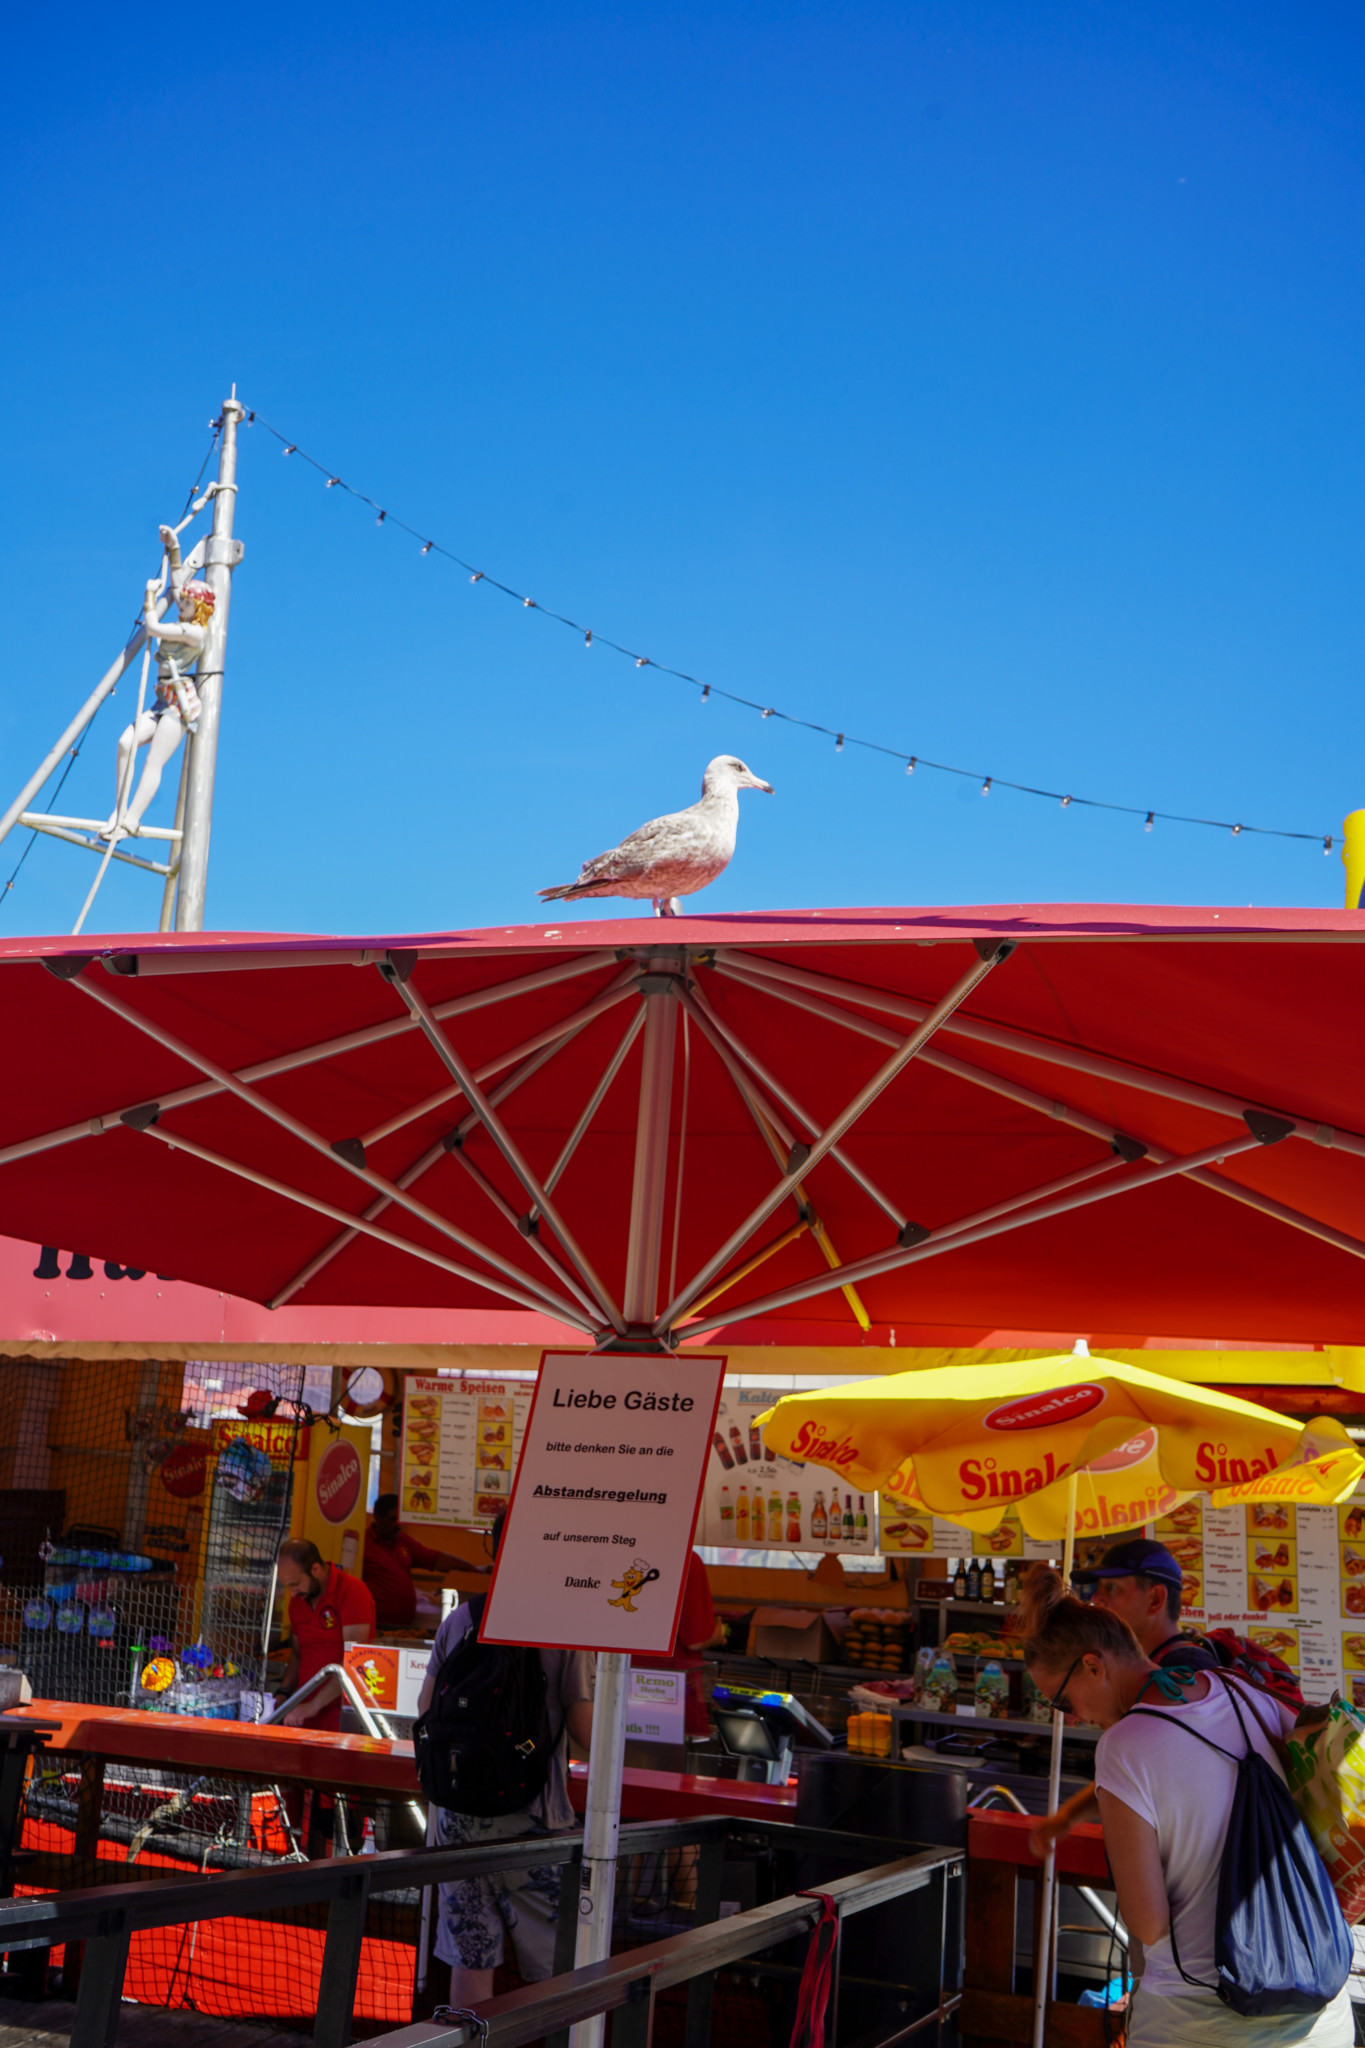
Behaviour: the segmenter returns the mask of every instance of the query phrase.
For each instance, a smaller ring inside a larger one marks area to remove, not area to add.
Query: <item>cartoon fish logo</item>
[[[647,1584],[657,1580],[660,1576],[658,1569],[649,1567],[645,1561],[634,1559],[621,1578],[611,1580],[612,1587],[619,1589],[620,1597],[616,1599],[609,1599],[608,1604],[630,1613],[637,1611],[633,1597]]]

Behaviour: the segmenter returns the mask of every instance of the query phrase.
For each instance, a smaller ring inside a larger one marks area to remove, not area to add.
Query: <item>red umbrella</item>
[[[838,1342],[870,1324],[924,1340],[997,1328],[1299,1341],[1358,1341],[1365,1232],[1365,1086],[1355,1045],[1365,994],[1363,913],[1012,906],[978,910],[837,911],[586,924],[363,940],[219,934],[7,941],[0,947],[7,1091],[0,1117],[0,1232],[71,1246],[265,1302],[517,1306],[551,1313],[590,1340],[713,1331]]]

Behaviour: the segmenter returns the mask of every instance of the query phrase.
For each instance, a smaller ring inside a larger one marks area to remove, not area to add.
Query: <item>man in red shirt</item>
[[[441,1573],[458,1570],[487,1574],[492,1570],[489,1561],[470,1563],[454,1555],[430,1548],[399,1524],[399,1495],[391,1493],[377,1497],[365,1546],[362,1575],[374,1598],[380,1628],[388,1629],[410,1628],[419,1618],[436,1626],[441,1618],[440,1603],[418,1589],[413,1578],[413,1568]]]
[[[281,1544],[278,1555],[278,1581],[289,1595],[289,1624],[292,1643],[284,1690],[288,1696],[329,1664],[342,1664],[346,1643],[370,1641],[376,1632],[376,1604],[368,1587],[358,1578],[323,1559],[315,1544],[303,1538],[288,1538]],[[285,1726],[339,1730],[342,1693],[334,1677],[299,1706],[290,1709],[280,1718]]]

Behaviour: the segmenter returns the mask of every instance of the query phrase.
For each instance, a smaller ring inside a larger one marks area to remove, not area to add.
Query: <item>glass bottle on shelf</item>
[[[988,1555],[982,1562],[979,1596],[983,1602],[994,1603],[996,1596],[996,1576],[994,1562]]]
[[[967,1587],[967,1578],[965,1560],[959,1559],[957,1569],[953,1579],[952,1588],[952,1597],[956,1599],[962,1599],[966,1597]],[[722,1517],[726,1513],[723,1506]]]
[[[980,1601],[980,1568],[976,1558],[971,1558],[966,1575],[966,1598],[970,1601]]]

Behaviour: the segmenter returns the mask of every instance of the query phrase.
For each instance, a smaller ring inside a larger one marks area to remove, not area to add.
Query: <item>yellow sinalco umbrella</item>
[[[1104,1359],[1067,1355],[1028,1363],[934,1369],[785,1397],[760,1420],[765,1443],[784,1457],[826,1466],[856,1490],[887,1492],[985,1534],[1013,1508],[1030,1537],[1065,1537],[1065,1575],[1070,1575],[1076,1532],[1117,1535],[1165,1513],[1195,1492],[1207,1492],[1217,1505],[1269,1499],[1298,1504],[1334,1503],[1353,1492],[1365,1459],[1340,1424],[1328,1418],[1298,1424],[1253,1403]],[[1042,2048],[1050,1985],[1055,1907],[1055,1854],[1048,1848],[1038,1935],[1033,2043]],[[1054,1713],[1048,1810],[1059,1800],[1063,1715]]]
[[[1365,1466],[1365,1455],[1333,1418],[1293,1421],[1251,1402],[1105,1359],[1064,1355],[1021,1364],[952,1367],[913,1372],[785,1397],[761,1421],[765,1442],[785,1458],[828,1466],[857,1491],[885,1491],[969,1528],[989,1533],[1012,1508],[1031,1537],[1048,1538],[1066,1535],[1071,1477],[1076,1479],[1074,1527],[1085,1534],[1122,1533],[1166,1513],[1194,1493],[1208,1493],[1216,1506],[1267,1499],[1305,1505],[1332,1503],[1350,1496]]]

